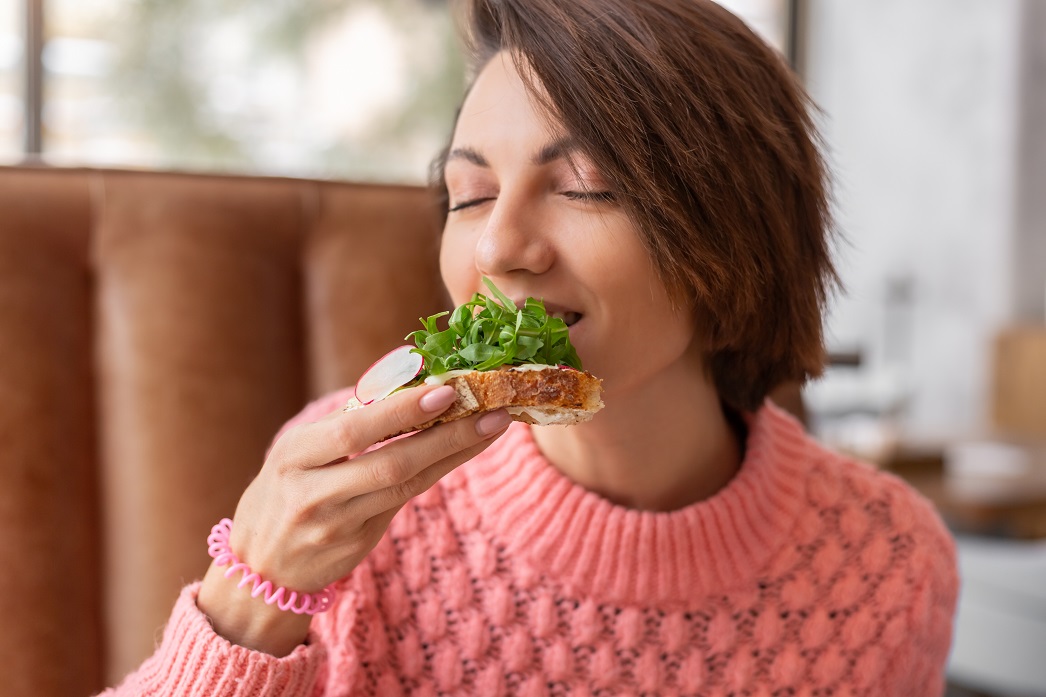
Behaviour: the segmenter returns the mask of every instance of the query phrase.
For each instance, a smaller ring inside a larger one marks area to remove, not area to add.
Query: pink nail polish
[[[455,401],[456,397],[456,392],[453,387],[444,385],[422,396],[419,402],[421,409],[427,412],[436,412],[443,411]]]
[[[482,416],[477,422],[476,429],[478,434],[484,436],[489,436],[505,428],[511,421],[510,415],[504,410],[499,410]]]

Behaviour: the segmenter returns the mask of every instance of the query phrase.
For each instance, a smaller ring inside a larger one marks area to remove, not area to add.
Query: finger
[[[484,441],[510,424],[510,417],[504,409],[486,414],[478,414],[431,428],[407,438],[391,442],[378,449],[355,458],[347,465],[332,468],[323,474],[327,481],[320,484],[330,491],[342,491],[347,493],[345,500],[364,494],[402,485],[435,463]]]
[[[355,509],[355,514],[364,518],[373,519],[391,510],[397,510],[412,498],[426,491],[444,476],[462,464],[474,458],[491,445],[504,433],[504,429],[491,437],[442,459],[429,466],[410,479],[402,483],[352,499],[348,504]]]
[[[351,412],[355,417],[353,428],[357,437],[370,445],[395,434],[410,431],[419,425],[432,420],[447,410],[458,397],[454,388],[448,385],[432,386],[423,385],[417,388],[401,391],[383,400]]]
[[[356,455],[386,437],[402,431],[407,431],[438,416],[452,404],[456,397],[453,387],[423,385],[398,392],[383,400],[347,412],[339,410],[329,417],[313,423],[304,425],[294,435],[295,442],[284,444],[295,466],[308,468],[326,465],[345,457]]]
[[[396,514],[404,507],[400,505],[380,512],[366,520],[362,527],[363,534],[370,539],[376,539],[380,540],[391,523]]]

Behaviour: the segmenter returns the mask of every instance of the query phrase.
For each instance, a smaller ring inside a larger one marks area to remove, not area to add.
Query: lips
[[[550,316],[563,320],[568,327],[569,327],[575,324],[580,320],[582,316],[579,312],[569,311],[567,312],[558,312],[550,313]]]

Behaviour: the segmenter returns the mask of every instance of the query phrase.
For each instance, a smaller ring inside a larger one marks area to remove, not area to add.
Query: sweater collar
[[[712,497],[672,512],[639,511],[617,505],[567,479],[540,453],[528,424],[514,423],[505,435],[463,469],[469,491],[482,516],[482,525],[504,545],[508,554],[525,560],[529,566],[569,586],[575,593],[609,602],[666,605],[683,604],[752,579],[784,541],[799,512],[810,442],[798,422],[768,401],[755,414],[747,415],[748,433],[744,458],[735,477]]]

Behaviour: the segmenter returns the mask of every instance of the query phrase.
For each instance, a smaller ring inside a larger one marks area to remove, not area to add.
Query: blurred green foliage
[[[421,147],[429,158],[450,134],[454,112],[464,90],[465,68],[447,4],[424,0],[132,0],[106,33],[117,53],[110,80],[122,114],[159,154],[160,166],[188,169],[389,181],[419,180],[425,173],[417,164]],[[304,80],[310,44],[348,13],[361,10],[378,11],[400,37],[401,59],[408,81],[404,99],[367,119],[367,128],[348,137],[318,139],[309,133],[308,115],[303,113],[300,133],[283,121],[278,133],[271,130],[276,120],[254,104],[222,105],[220,92],[228,87],[230,68],[236,81],[258,85],[264,70]],[[263,153],[273,139],[297,151],[284,167]],[[234,41],[235,62],[216,66],[214,57],[223,54],[222,41]]]

